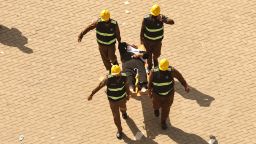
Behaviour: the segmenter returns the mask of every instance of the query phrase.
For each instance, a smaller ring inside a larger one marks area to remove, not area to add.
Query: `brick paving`
[[[122,40],[131,43],[138,44],[141,22],[143,17],[149,10],[154,1],[132,0],[125,4],[126,0],[78,0],[74,1],[62,0],[0,0],[0,20],[1,24],[0,35],[0,63],[1,67],[0,76],[0,130],[1,144],[19,144],[19,136],[24,135],[23,144],[93,144],[102,143],[111,144],[116,143],[163,144],[167,143],[188,144],[203,144],[208,142],[210,134],[216,136],[219,143],[228,144],[256,144],[256,100],[255,96],[256,90],[256,24],[256,2],[252,0],[184,0],[174,1],[164,0],[158,1],[164,14],[175,20],[175,26],[165,25],[165,39],[163,40],[162,57],[167,57],[175,67],[181,71],[192,88],[191,93],[186,94],[178,81],[175,87],[177,91],[174,104],[171,110],[170,119],[172,126],[168,131],[162,131],[159,127],[159,119],[153,117],[150,99],[145,96],[133,98],[128,102],[128,112],[131,118],[127,121],[122,120],[123,129],[126,135],[123,140],[116,140],[115,135],[116,129],[104,90],[95,95],[93,101],[87,102],[86,98],[94,87],[98,84],[99,80],[106,72],[100,57],[95,39],[95,31],[90,31],[79,45],[77,41],[77,36],[92,20],[96,19],[101,9],[106,8],[110,10],[112,17],[118,21],[121,32]],[[143,134],[141,140],[135,140],[135,136],[140,137],[139,131]]]

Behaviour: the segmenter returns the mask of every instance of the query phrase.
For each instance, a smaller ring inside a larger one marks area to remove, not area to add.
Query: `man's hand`
[[[93,96],[93,92],[90,96],[89,95],[87,99],[89,100],[87,101],[91,101]]]
[[[139,58],[141,56],[139,54],[135,54],[130,57],[134,58]]]
[[[80,33],[78,37],[78,42],[82,42],[81,41],[83,37],[82,33],[81,35]]]
[[[185,86],[185,90],[188,94],[190,90],[190,88],[188,86],[188,85]]]
[[[133,44],[131,45],[132,47],[137,49],[138,47],[135,45]]]

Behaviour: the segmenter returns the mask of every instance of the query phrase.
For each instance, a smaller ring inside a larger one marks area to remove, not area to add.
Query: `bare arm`
[[[189,88],[187,82],[186,81],[180,72],[174,68],[173,67],[174,72],[173,73],[174,78],[178,79],[180,83],[184,86],[186,92],[189,92]]]
[[[93,90],[91,94],[88,98],[88,100],[91,100],[94,94],[96,93],[102,88],[106,85],[107,81],[107,77],[101,81],[97,87]]]
[[[89,25],[79,34],[78,38],[78,42],[81,42],[82,39],[85,34],[91,30],[95,29],[97,24],[97,21],[95,21]]]

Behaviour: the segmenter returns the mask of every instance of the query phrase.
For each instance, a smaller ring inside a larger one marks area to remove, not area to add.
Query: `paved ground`
[[[150,99],[144,96],[131,99],[128,103],[129,114],[131,119],[126,122],[122,121],[123,126],[126,137],[120,141],[116,139],[114,135],[116,131],[106,97],[102,89],[91,102],[86,101],[86,98],[98,83],[100,77],[106,73],[100,58],[95,39],[95,31],[88,33],[84,38],[81,44],[77,44],[77,37],[81,30],[93,20],[97,18],[99,12],[104,8],[109,8],[114,19],[118,20],[123,41],[136,44],[139,42],[140,25],[143,17],[147,13],[153,2],[144,0],[129,0],[129,4],[124,4],[125,0],[78,0],[74,1],[64,0],[0,0],[0,22],[2,26],[0,32],[0,129],[0,143],[7,144],[19,143],[19,135],[24,135],[24,144],[73,144],[120,143],[163,144],[167,143],[190,144],[205,144],[209,139],[209,135],[215,135],[221,144],[256,144],[256,100],[255,96],[256,90],[256,2],[252,0],[184,0],[175,1],[165,0],[159,1],[163,13],[175,20],[176,24],[172,26],[165,25],[165,37],[163,44],[162,57],[167,57],[175,67],[181,71],[189,83],[192,89],[191,94],[186,94],[178,82],[176,86],[177,91],[174,104],[171,111],[170,118],[173,127],[166,131],[162,131],[159,127],[159,120],[153,117]],[[141,131],[144,135],[141,140],[134,140],[137,133]]]

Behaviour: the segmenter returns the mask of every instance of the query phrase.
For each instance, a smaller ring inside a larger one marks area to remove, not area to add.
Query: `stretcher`
[[[135,77],[135,94],[132,95],[139,96],[143,96],[148,94],[148,91],[144,92],[139,91],[139,78],[138,69],[135,69],[136,74]]]

